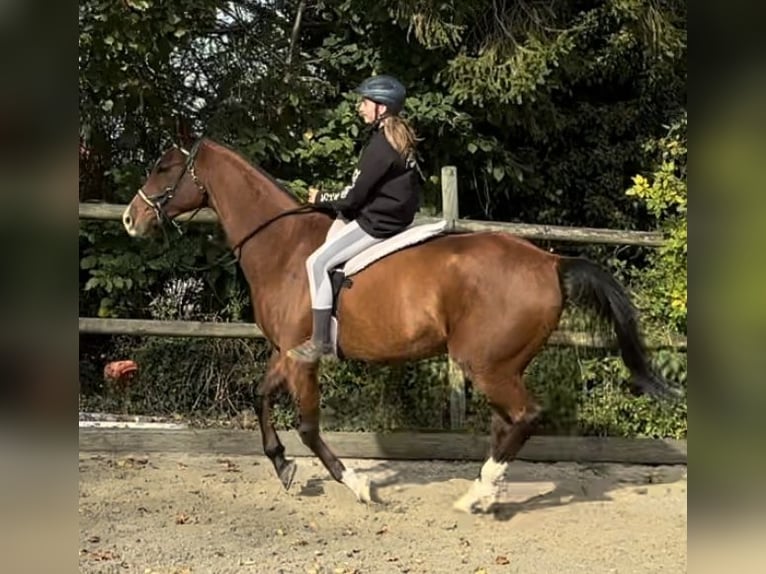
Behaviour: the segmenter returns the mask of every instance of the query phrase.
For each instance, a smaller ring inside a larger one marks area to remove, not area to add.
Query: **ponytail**
[[[414,130],[407,120],[397,115],[388,115],[381,121],[385,137],[392,147],[406,160],[414,154],[415,149],[418,139]]]

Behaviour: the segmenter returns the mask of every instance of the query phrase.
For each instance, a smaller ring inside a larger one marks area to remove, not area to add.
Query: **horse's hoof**
[[[364,503],[371,503],[373,500],[371,489],[371,483],[367,477],[357,475],[352,469],[346,469],[343,474],[342,482],[354,493],[358,501]]]
[[[367,477],[360,477],[357,494],[358,501],[362,503],[369,504],[373,502],[371,483]]]
[[[494,508],[494,501],[484,505],[481,501],[472,500],[474,501],[467,501],[460,499],[453,504],[453,509],[454,509],[467,514],[473,514],[477,515],[482,514],[490,514]]]
[[[465,495],[453,503],[453,509],[468,514],[478,514],[481,510],[479,506],[478,501],[467,495]]]
[[[490,492],[486,492],[486,487],[479,481],[475,481],[467,492],[460,498],[453,503],[453,509],[469,514],[484,514],[489,513],[494,504],[494,494]]]
[[[287,461],[278,474],[281,481],[286,491],[290,489],[297,469],[296,463],[291,460]]]

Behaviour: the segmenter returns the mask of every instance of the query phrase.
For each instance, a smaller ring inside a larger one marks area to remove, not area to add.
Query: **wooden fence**
[[[499,222],[485,222],[459,219],[456,167],[446,165],[442,170],[442,217],[448,221],[449,226],[478,231],[501,231],[534,240],[560,241],[602,244],[636,245],[652,247],[660,246],[665,242],[661,233],[653,232],[601,229]],[[259,338],[264,336],[256,325],[251,323],[219,323],[209,322],[87,318],[79,317],[79,333],[195,337]],[[449,375],[451,426],[455,431],[464,427],[466,406],[462,374],[454,363],[449,359]],[[613,348],[613,342],[587,333],[555,331],[550,340],[551,345],[597,348]],[[126,206],[100,203],[79,203],[79,219],[86,220],[119,221]],[[686,350],[686,337],[670,337],[666,340],[649,344],[650,348],[672,348],[680,350]],[[193,217],[192,223],[205,224],[214,224],[219,221],[213,210],[203,209]],[[415,221],[425,223],[440,221],[443,218],[418,216]],[[188,221],[188,215],[178,217],[179,221]]]
[[[83,452],[106,452],[112,455],[178,452],[189,454],[207,454],[247,456],[264,454],[261,441],[254,437],[251,430],[223,429],[164,429],[156,423],[142,428],[95,427],[79,428],[79,449]],[[339,458],[364,458],[396,460],[453,460],[482,461],[486,459],[489,446],[489,437],[465,432],[419,432],[398,431],[385,433],[363,432],[324,432],[323,437]],[[518,454],[517,459],[532,462],[569,462],[683,465],[687,464],[687,441],[674,439],[634,439],[615,437],[538,436],[531,437]],[[311,451],[304,445],[296,432],[284,433],[279,435],[290,456],[313,457]]]

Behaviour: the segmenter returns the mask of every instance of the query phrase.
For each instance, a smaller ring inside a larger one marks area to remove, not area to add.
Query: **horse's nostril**
[[[128,211],[128,209],[127,208],[123,214],[122,220],[123,220],[124,227],[128,230],[132,227],[132,219]]]

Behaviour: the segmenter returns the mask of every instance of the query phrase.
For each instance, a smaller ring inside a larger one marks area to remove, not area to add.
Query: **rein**
[[[235,254],[235,261],[238,262],[241,254],[241,249],[244,245],[246,243],[261,231],[276,221],[286,216],[301,213],[308,213],[312,212],[323,211],[323,209],[318,208],[310,204],[305,204],[280,213],[261,224],[236,243],[232,248]]]
[[[227,265],[236,264],[240,262],[242,246],[261,231],[276,221],[286,216],[302,213],[320,212],[325,210],[309,204],[307,204],[282,212],[262,223],[235,244],[231,249],[234,254],[233,259],[228,252],[220,256],[210,264],[200,267],[196,267],[185,265],[181,266],[184,270],[198,272],[207,271],[221,264]]]
[[[164,211],[163,207],[175,194],[177,188],[184,176],[189,173],[200,193],[204,195],[209,193],[195,173],[194,163],[203,138],[199,138],[190,151],[179,148],[186,157],[184,168],[180,173],[172,186],[167,186],[160,194],[153,196],[147,196],[142,189],[137,190],[139,197],[152,208],[161,224],[169,221],[182,236],[183,230],[180,224],[173,218],[169,218]],[[265,221],[243,237],[231,248],[234,253],[234,259],[228,263],[239,263],[242,248],[247,242],[264,229],[285,216],[303,213],[322,212],[327,210],[323,208],[319,208],[311,204],[305,204],[294,208],[281,212]],[[202,271],[207,270],[223,262],[228,258],[228,253],[207,266],[196,269],[186,265],[188,271]],[[204,207],[200,205],[187,220],[187,224]],[[165,226],[161,225],[164,231]]]

